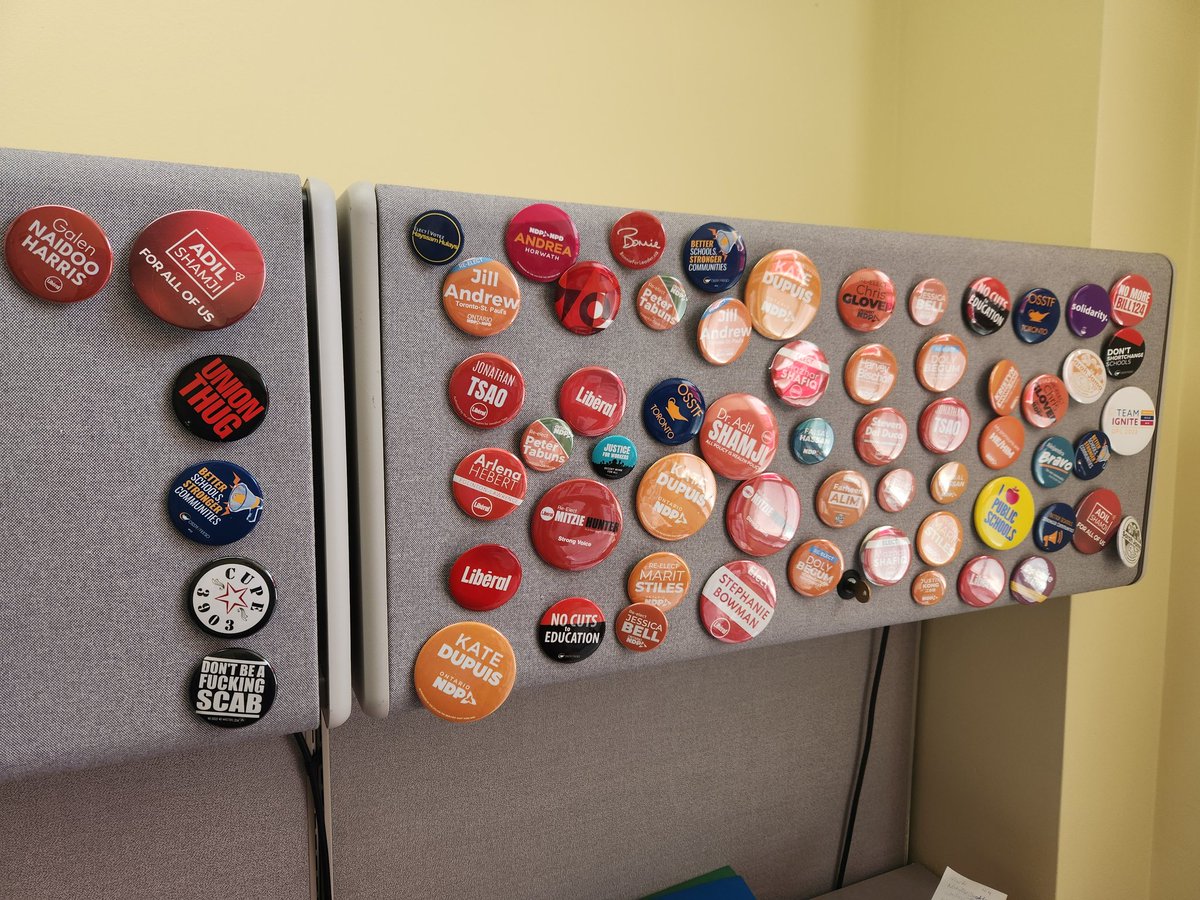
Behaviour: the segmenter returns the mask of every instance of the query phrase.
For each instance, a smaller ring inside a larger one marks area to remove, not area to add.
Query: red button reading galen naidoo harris
[[[484,448],[467,455],[458,465],[452,479],[452,490],[455,501],[464,512],[473,518],[490,521],[506,516],[521,504],[526,494],[528,480],[524,465],[514,454],[499,448]]]
[[[480,353],[463,360],[454,370],[448,383],[448,392],[451,405],[458,417],[467,423],[482,428],[492,428],[505,424],[515,418],[523,404],[525,391],[523,377],[514,363],[499,354]]]
[[[662,257],[666,242],[665,230],[660,220],[651,213],[639,210],[626,213],[614,225],[610,233],[610,249],[615,259],[627,268],[639,270],[652,266]]]
[[[506,251],[510,261],[521,274],[535,281],[552,282],[578,260],[580,245],[579,235],[575,225],[568,214],[558,207],[544,203],[536,203],[522,209],[511,219],[506,232]]]
[[[579,478],[563,482],[547,490],[534,507],[531,523],[531,539],[537,553],[549,565],[568,571],[578,571],[593,567],[608,557],[616,547],[622,531],[623,517],[618,500],[609,488],[595,480]]]
[[[742,643],[758,635],[770,621],[776,606],[776,592],[773,580],[768,570],[758,563],[750,560],[737,560],[722,566],[713,573],[705,584],[701,595],[700,612],[704,626],[711,636],[725,643]]]
[[[559,408],[561,416],[577,434],[592,437],[601,436],[613,430],[623,417],[626,404],[626,390],[620,378],[611,370],[597,366],[589,366],[576,371],[564,381],[559,393]]]
[[[789,479],[774,473],[763,473],[742,483],[731,495],[726,510],[726,528],[734,544],[747,554],[760,557],[772,554],[786,547],[794,537],[801,518],[801,505],[798,491]]]
[[[214,212],[199,210],[186,210],[167,214],[150,223],[133,242],[130,250],[129,269],[132,286],[140,299],[159,318],[172,325],[193,330],[214,330],[234,324],[248,314],[261,297],[265,281],[265,265],[261,250],[249,232],[232,219]]]
[[[709,405],[703,422],[700,438],[701,454],[715,472],[725,477],[736,479],[746,479],[765,471],[774,457],[778,442],[778,428],[774,415],[764,401],[750,394],[736,393],[723,396]]]
[[[65,303],[81,301],[95,295],[109,279],[113,265],[113,254],[106,236],[98,224],[87,215],[70,207],[46,204],[22,212],[11,224],[5,238],[5,254],[12,276],[25,291],[38,298]]]
[[[448,586],[452,597],[460,606],[473,611],[488,611],[498,608],[512,598],[520,587],[522,571],[518,558],[510,549],[498,544],[484,544],[473,547],[461,554],[451,568],[448,580]]]
[[[860,458],[869,465],[880,466],[894,461],[902,452],[907,442],[908,432],[907,424],[902,416],[896,409],[886,407],[873,410],[862,417],[855,431],[855,448]]]

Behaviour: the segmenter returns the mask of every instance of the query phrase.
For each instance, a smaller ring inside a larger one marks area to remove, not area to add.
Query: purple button
[[[1085,284],[1075,290],[1069,300],[1067,314],[1069,327],[1078,336],[1084,338],[1095,336],[1103,331],[1109,322],[1111,310],[1111,303],[1108,291],[1096,284]]]

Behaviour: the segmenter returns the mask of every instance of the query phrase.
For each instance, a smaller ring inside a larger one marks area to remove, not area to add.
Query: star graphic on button
[[[214,599],[225,604],[226,608],[226,613],[228,613],[235,607],[249,608],[244,599],[244,595],[247,589],[234,589],[231,584],[226,583],[224,593]]]

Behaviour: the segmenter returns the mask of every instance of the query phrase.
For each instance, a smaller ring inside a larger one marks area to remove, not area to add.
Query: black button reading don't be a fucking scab
[[[173,408],[181,424],[197,437],[214,442],[231,442],[247,436],[257,429],[265,418],[269,404],[268,393],[261,377],[255,368],[243,360],[229,355],[209,355],[181,368],[175,380],[172,395]]]

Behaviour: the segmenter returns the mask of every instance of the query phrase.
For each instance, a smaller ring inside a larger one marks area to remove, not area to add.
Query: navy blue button
[[[1060,486],[1072,475],[1074,466],[1075,449],[1066,438],[1059,436],[1050,436],[1040,443],[1034,453],[1032,465],[1034,479],[1039,486],[1048,488]]]
[[[1111,457],[1111,444],[1107,435],[1100,431],[1093,430],[1085,433],[1076,441],[1074,457],[1074,475],[1083,480],[1091,480],[1100,475],[1106,468]]]
[[[618,435],[610,435],[596,444],[591,455],[591,464],[596,473],[607,479],[619,479],[629,474],[637,464],[637,448],[629,438]]]
[[[211,460],[195,464],[184,470],[174,481],[167,499],[168,514],[173,525],[188,538],[207,545],[222,545],[232,543],[246,536],[258,523],[265,506],[262,491],[254,477],[242,467],[225,461]]]
[[[451,262],[460,255],[463,245],[463,234],[461,224],[451,213],[440,210],[429,210],[418,215],[413,221],[410,231],[410,244],[415,254],[421,259],[430,264],[443,265]]]
[[[738,283],[746,264],[746,249],[740,234],[728,224],[720,222],[709,222],[696,229],[683,245],[682,264],[687,277],[692,284],[701,290],[711,293],[724,292]]]
[[[1076,520],[1074,509],[1068,504],[1060,502],[1044,508],[1038,515],[1035,521],[1033,531],[1033,540],[1038,549],[1044,552],[1056,552],[1071,544],[1075,530]]]
[[[834,445],[834,431],[832,425],[824,418],[814,417],[800,422],[794,430],[791,441],[791,450],[794,457],[803,464],[811,465],[823,462],[830,454]]]
[[[1040,343],[1050,337],[1058,327],[1061,317],[1061,304],[1054,293],[1044,288],[1036,288],[1025,293],[1017,304],[1013,321],[1016,334],[1022,341],[1032,344]]]
[[[706,408],[703,396],[695,384],[685,379],[671,378],[660,382],[650,389],[643,402],[643,421],[646,429],[653,438],[667,445],[679,445],[695,438],[701,430]]]

